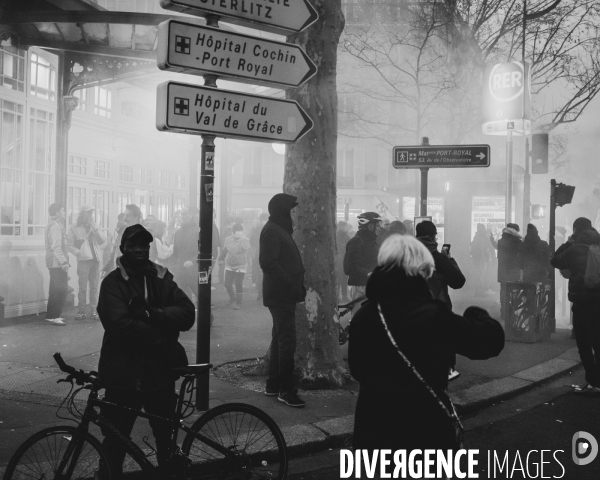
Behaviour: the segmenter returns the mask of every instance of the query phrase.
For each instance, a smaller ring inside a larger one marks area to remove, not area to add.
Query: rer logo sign
[[[528,64],[517,61],[493,65],[487,68],[484,75],[483,96],[483,122],[486,123],[499,121],[504,122],[528,120],[529,116],[531,91],[530,84],[530,69]]]
[[[521,62],[512,62],[510,63],[494,65],[489,75],[488,84],[489,91],[493,99],[499,102],[509,102],[519,97],[523,94],[525,82],[524,81],[524,70]]]

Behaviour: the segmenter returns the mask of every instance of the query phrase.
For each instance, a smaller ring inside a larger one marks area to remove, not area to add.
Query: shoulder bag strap
[[[453,411],[451,413],[448,408],[440,399],[433,389],[429,385],[399,348],[389,329],[382,312],[380,304],[378,302],[378,312],[383,325],[388,337],[398,353],[406,364],[436,400],[447,415],[452,421],[457,423],[461,430],[465,430],[464,429],[453,405],[451,399],[450,402]]]

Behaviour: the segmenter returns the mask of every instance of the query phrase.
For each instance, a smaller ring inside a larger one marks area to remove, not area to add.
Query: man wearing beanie
[[[179,333],[188,330],[193,326],[195,318],[194,306],[186,295],[173,280],[172,274],[164,267],[149,261],[150,244],[154,237],[140,224],[128,226],[122,233],[120,248],[122,255],[116,259],[117,268],[107,275],[101,285],[97,310],[105,331],[101,347],[98,371],[106,389],[104,400],[133,410],[112,409],[108,406],[102,408],[102,413],[127,439],[130,435],[137,416],[135,412],[144,408],[146,413],[168,418],[174,417],[176,406],[175,382],[178,377],[171,369],[188,365],[185,349],[178,341]],[[157,459],[159,468],[165,468],[170,455],[172,427],[151,417],[150,424],[155,438]],[[103,443],[113,474],[121,478],[125,453],[120,442],[107,430]],[[99,473],[100,478],[107,478],[102,466]]]
[[[501,317],[505,321],[506,307],[506,284],[510,281],[519,281],[521,273],[519,265],[519,253],[522,247],[522,237],[519,231],[519,226],[514,223],[508,223],[506,227],[502,230],[501,238],[496,242],[490,233],[490,241],[493,247],[497,250],[498,270],[497,279],[500,284],[500,295]]]
[[[435,224],[430,221],[423,221],[416,226],[416,237],[428,248],[432,255],[435,263],[435,272],[431,279],[428,281],[430,289],[434,298],[447,304],[450,310],[452,309],[452,303],[449,295],[448,288],[459,289],[464,286],[466,280],[454,258],[452,258],[450,254],[445,252],[441,253],[438,250],[438,245],[436,241],[437,231]]]
[[[466,281],[456,261],[451,256],[449,252],[439,252],[436,240],[437,233],[437,229],[434,223],[430,221],[424,221],[416,225],[416,236],[428,249],[433,257],[435,265],[435,270],[431,278],[427,280],[429,288],[434,299],[442,301],[452,310],[452,304],[448,290],[449,286],[454,289],[459,289],[463,287]],[[454,369],[455,359],[449,373],[449,381],[456,379],[461,374]]]
[[[600,246],[600,234],[593,228],[590,220],[581,216],[573,223],[573,235],[556,252],[552,258],[551,265],[560,270],[566,269],[570,270],[570,275],[568,289],[568,298],[573,304],[572,308],[573,316],[573,327],[580,356],[585,372],[585,377],[587,384],[575,387],[575,393],[586,394],[596,396],[600,394],[600,285],[593,288],[586,286],[584,282],[590,249],[592,245]]]

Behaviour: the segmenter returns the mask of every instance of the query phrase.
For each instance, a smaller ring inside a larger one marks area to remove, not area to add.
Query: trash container
[[[505,326],[506,340],[531,343],[550,338],[552,331],[549,306],[550,286],[541,283],[521,282],[507,282],[506,297],[507,312]]]

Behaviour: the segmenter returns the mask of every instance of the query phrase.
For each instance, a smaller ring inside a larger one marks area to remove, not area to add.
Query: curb
[[[460,414],[470,413],[530,390],[572,370],[580,365],[578,350],[574,347],[555,358],[542,363],[504,378],[495,380],[463,390],[451,394],[451,398]],[[282,428],[289,452],[292,457],[333,448],[350,447],[354,424],[354,414],[342,417],[316,423],[298,425]]]

